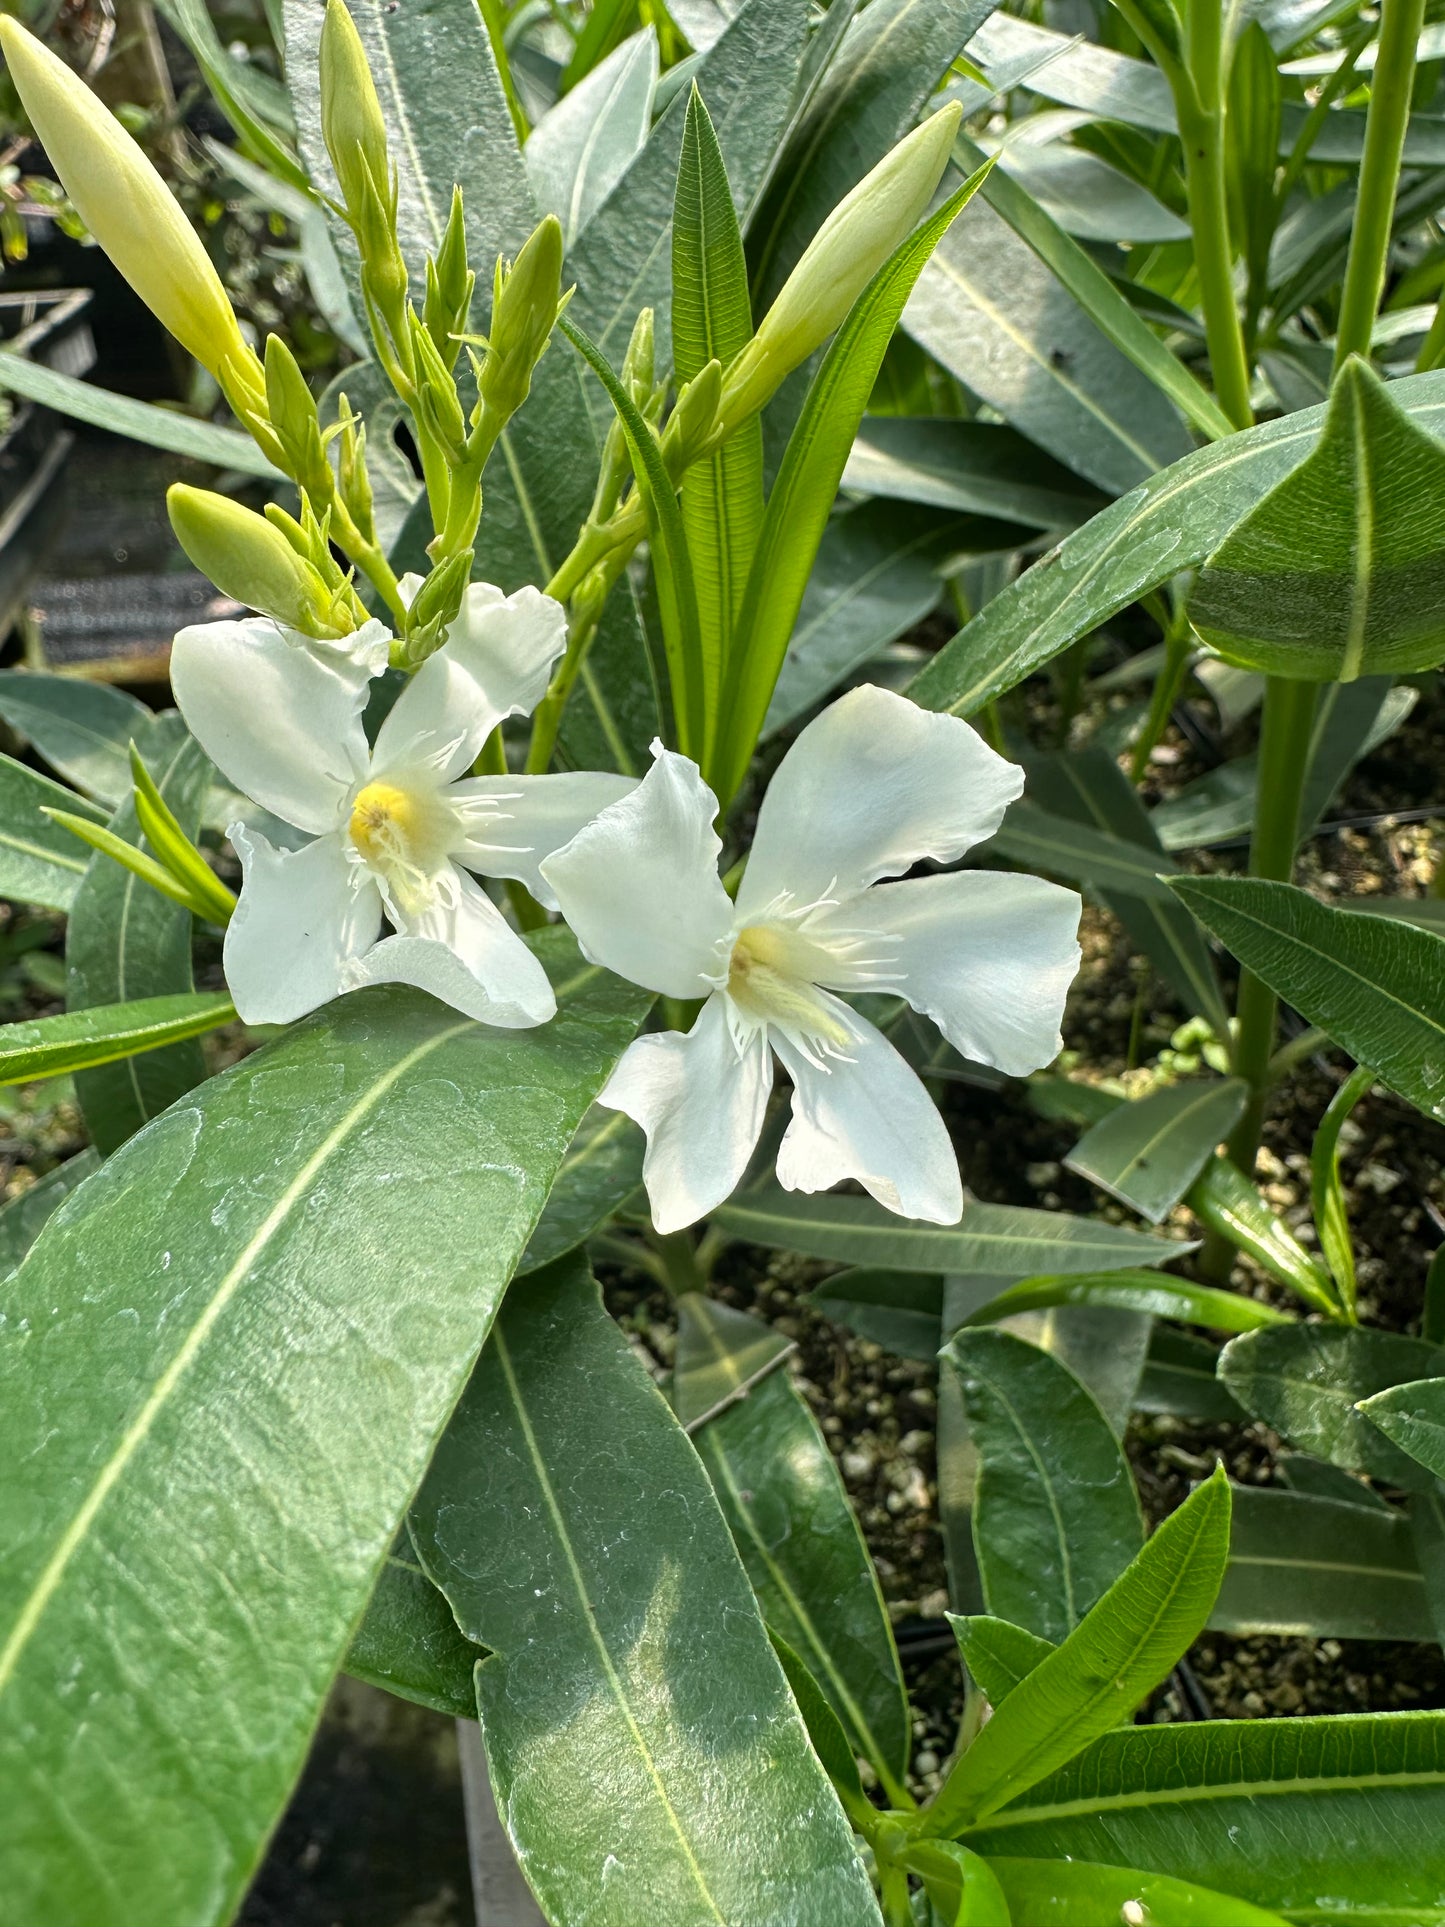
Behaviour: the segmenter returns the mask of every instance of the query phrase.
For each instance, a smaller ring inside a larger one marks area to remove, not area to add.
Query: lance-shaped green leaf
[[[1288,1489],[1314,1497],[1325,1498],[1378,1512],[1387,1512],[1391,1509],[1388,1503],[1374,1488],[1362,1479],[1329,1462],[1304,1453],[1290,1452],[1279,1462],[1279,1471]]]
[[[893,1635],[876,1575],[827,1442],[786,1372],[774,1371],[693,1432],[694,1443],[707,1470],[767,1623],[799,1654],[842,1722],[853,1751],[868,1761],[891,1799],[899,1804],[912,1741],[908,1711]]]
[[[0,1087],[82,1070],[191,1039],[235,1019],[235,1008],[228,996],[212,993],[187,993],[134,1000],[0,1027]]]
[[[19,354],[0,353],[0,388],[79,420],[155,448],[278,483],[283,478],[247,433],[188,416],[174,409],[116,394]]]
[[[898,1355],[932,1363],[942,1342],[943,1279],[937,1276],[875,1268],[854,1268],[830,1277],[807,1294],[811,1303],[823,1316]]]
[[[793,1342],[758,1318],[696,1291],[682,1294],[677,1301],[678,1325],[671,1403],[680,1423],[690,1432],[745,1395],[795,1349]]]
[[[811,1748],[702,1466],[645,1370],[605,1311],[585,1266],[570,1259],[538,1275],[508,1300],[466,1393],[440,1445],[410,1518],[423,1566],[446,1594],[465,1634],[494,1653],[478,1670],[478,1701],[496,1800],[522,1864],[550,1919],[623,1927],[654,1917],[674,1927],[716,1927],[720,1921],[785,1919],[813,1927],[878,1927],[878,1915],[843,1813]]]
[[[102,852],[95,853],[71,909],[66,938],[67,1006],[71,1011],[192,992],[192,916],[187,908],[161,895]],[[203,1079],[206,1069],[199,1044],[192,1039],[78,1074],[75,1089],[93,1143],[104,1156]],[[175,710],[152,720],[140,740],[152,763],[156,792],[186,836],[194,836],[212,773],[210,763]],[[121,805],[107,828],[128,845],[143,844],[135,796]]]
[[[72,834],[44,812],[48,810],[86,816],[99,826],[106,813],[72,791],[8,757],[0,756],[0,894],[14,901],[35,903],[56,910],[68,910],[85,874],[88,858]]]
[[[979,1462],[971,1528],[987,1611],[1057,1644],[1072,1631],[1139,1551],[1144,1527],[1127,1459],[1099,1405],[1060,1359],[1008,1332],[964,1329],[942,1354],[958,1373],[971,1437]]]
[[[99,1167],[101,1160],[93,1148],[88,1148],[41,1177],[27,1189],[10,1198],[0,1209],[0,1278],[5,1278],[18,1266],[47,1220],[74,1190]]]
[[[837,1713],[799,1655],[771,1625],[767,1631],[814,1748],[851,1819],[871,1824],[875,1812],[864,1791],[853,1747]]]
[[[461,1633],[445,1599],[418,1564],[406,1533],[401,1533],[386,1558],[362,1620],[346,1652],[343,1669],[355,1677],[454,1718],[476,1718],[475,1665],[487,1655]]]
[[[733,641],[719,746],[720,796],[730,800],[741,781],[765,719],[816,554],[852,444],[889,341],[921,271],[944,234],[978,188],[986,170],[978,170],[901,243],[858,298],[834,338],[811,385],[769,498]]]
[[[899,1863],[918,1875],[935,1913],[949,1927],[1014,1927],[1014,1919],[1003,1891],[990,1864],[969,1849],[951,1841],[928,1840],[915,1842],[900,1853]]]
[[[1137,1727],[1104,1736],[1075,1761],[967,1836],[987,1856],[1055,1857],[1157,1868],[1283,1913],[1299,1927],[1374,1927],[1381,1922],[1439,1927],[1445,1890],[1445,1715],[1408,1713],[1258,1721],[1225,1721]]]
[[[1242,1636],[1275,1635],[1299,1637],[1428,1640],[1435,1635],[1408,1520],[1400,1513],[1300,1492],[1238,1487],[1235,1492],[1229,1564],[1209,1622],[1214,1628]]]
[[[1217,1375],[1218,1348],[1192,1335],[1155,1327],[1150,1337],[1148,1352],[1135,1399],[1137,1410],[1200,1419],[1240,1422],[1244,1411]]]
[[[1147,1921],[1150,1927],[1288,1927],[1282,1916],[1233,1895],[1161,1874],[1123,1867],[1053,1859],[1031,1860],[1002,1856],[986,1862],[1006,1897],[1014,1919],[1036,1927],[1070,1927],[1085,1920]]]
[[[1188,1192],[1187,1202],[1200,1222],[1252,1258],[1314,1308],[1336,1318],[1340,1310],[1327,1275],[1263,1199],[1253,1183],[1228,1157],[1213,1156]]]
[[[716,133],[701,96],[694,87],[688,102],[673,212],[672,249],[672,322],[674,377],[679,390],[715,359],[725,371],[752,338],[753,327],[742,238]],[[717,453],[693,465],[686,474],[681,497],[681,512],[696,584],[701,645],[705,659],[713,664],[713,691],[720,686],[730,641],[742,603],[764,512],[762,427],[757,418],[743,425]]]
[[[551,1262],[584,1241],[641,1183],[645,1142],[637,1126],[623,1113],[594,1105],[582,1121],[558,1173],[544,1211],[518,1267],[519,1274]]]
[[[1202,1286],[1164,1274],[1141,1271],[1122,1271],[1113,1273],[1044,1276],[1021,1280],[972,1313],[964,1323],[968,1327],[995,1323],[1019,1313],[1069,1305],[1107,1307],[1168,1318],[1230,1332],[1241,1332],[1288,1321],[1290,1316],[1238,1293]]]
[[[1004,424],[927,417],[873,415],[863,419],[842,478],[847,490],[975,515],[1010,520],[1030,529],[1070,529],[1107,504],[1107,499]]]
[[[1260,672],[1319,681],[1352,681],[1362,675],[1417,673],[1435,667],[1445,655],[1445,450],[1403,410],[1362,359],[1352,358],[1335,381],[1318,443],[1307,458],[1252,509],[1207,560],[1189,600],[1190,619],[1202,637],[1231,662]]]
[[[1172,878],[1170,887],[1235,956],[1313,1024],[1430,1116],[1445,1117],[1445,938],[1401,920],[1351,914],[1323,904],[1293,885],[1250,878]]]
[[[558,930],[533,939],[561,994],[558,1018],[532,1031],[488,1030],[417,992],[390,987],[344,996],[154,1121],[123,1146],[50,1220],[7,1292],[0,1453],[10,1470],[0,1493],[0,1774],[8,1790],[0,1879],[17,1918],[83,1920],[92,1927],[170,1920],[215,1927],[230,1919],[304,1758],[309,1736],[430,1450],[454,1403],[577,1122],[634,1031],[645,1000],[581,961]],[[86,1746],[77,1754],[66,1704],[84,1705]]]
[[[907,692],[924,706],[970,716],[1140,596],[1209,556],[1264,492],[1290,472],[1315,445],[1324,410],[1315,407],[1225,438],[1171,465],[1067,537],[978,613],[914,680]],[[1445,433],[1445,372],[1435,372],[1392,383],[1392,398],[1419,426],[1438,438]]]
[[[966,1615],[948,1614],[948,1618],[969,1673],[995,1708],[1056,1648],[1056,1643],[1000,1618],[984,1614]]]
[[[904,1220],[869,1199],[833,1194],[805,1194],[773,1188],[737,1196],[713,1215],[716,1222],[737,1238],[841,1262],[914,1272],[959,1273],[1015,1278],[1043,1272],[1086,1272],[1163,1264],[1186,1254],[1193,1246],[1152,1236],[1098,1220],[1072,1217],[1064,1213],[967,1201],[960,1225],[943,1229]]]
[[[1163,854],[1153,822],[1113,756],[1097,745],[1083,750],[1030,760],[1029,787],[1034,802],[1109,841],[1108,849],[1157,881],[1173,867]],[[1194,920],[1169,901],[1161,885],[1157,899],[1143,885],[1089,862],[1074,873],[1123,924],[1131,939],[1175,990],[1186,1008],[1204,1015],[1220,1038],[1228,1034],[1229,1019],[1206,940]]]
[[[42,758],[62,777],[102,803],[116,806],[130,793],[129,742],[143,734],[153,715],[144,705],[110,685],[30,671],[0,670],[0,717],[32,745]]]
[[[1027,239],[1020,237],[986,189],[941,243],[904,315],[905,330],[953,375],[983,397],[1008,423],[1097,488],[1117,496],[1189,452],[1190,437],[1169,399],[1098,326]],[[1077,251],[1015,181],[1009,204],[1022,203],[1062,242]],[[1112,289],[1111,318],[1122,308],[1134,324],[1131,335],[1150,332]],[[960,165],[971,165],[978,150],[965,140],[954,150]]]
[[[1445,1378],[1431,1378],[1396,1384],[1363,1400],[1360,1408],[1365,1417],[1404,1452],[1439,1479],[1445,1479]]]
[[[721,664],[717,656],[705,654],[687,533],[673,483],[663,462],[658,437],[596,345],[564,316],[557,325],[600,379],[616,412],[626,441],[640,495],[646,507],[655,582],[672,695],[674,721],[679,748],[698,762],[706,759],[706,746],[716,713]]]
[[[1156,1224],[1162,1221],[1187,1191],[1243,1111],[1248,1092],[1242,1080],[1193,1080],[1162,1088],[1118,1108],[1086,1132],[1065,1161],[1068,1168],[1090,1180]]]
[[[650,27],[623,42],[535,123],[522,154],[538,208],[556,214],[569,247],[576,240],[643,146],[649,131],[653,93],[658,73],[657,35]]]
[[[1168,1671],[1204,1626],[1219,1587],[1228,1549],[1231,1490],[1221,1469],[1200,1487],[1164,1523],[1071,1635],[1030,1673],[955,1764],[937,1798],[920,1818],[924,1832],[956,1837],[1014,1801],[1123,1719]]]
[[[1445,1350],[1424,1340],[1367,1328],[1294,1324],[1254,1332],[1232,1340],[1221,1355],[1219,1374],[1239,1402],[1296,1446],[1348,1469],[1417,1491],[1430,1483],[1420,1466],[1357,1409],[1364,1399],[1410,1381],[1445,1375]]]

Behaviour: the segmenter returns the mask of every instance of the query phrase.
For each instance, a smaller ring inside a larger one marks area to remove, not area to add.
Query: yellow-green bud
[[[315,400],[290,348],[275,333],[267,337],[265,359],[266,400],[269,422],[282,453],[285,469],[305,490],[325,500],[331,490],[331,473],[325,452]]]
[[[533,369],[545,349],[562,305],[560,290],[564,242],[559,222],[549,213],[529,237],[510,269],[497,265],[487,356],[483,364],[480,385],[484,407],[496,420],[505,423],[527,399]]]
[[[231,391],[259,385],[259,373],[220,279],[180,206],[137,143],[76,74],[13,19],[0,17],[0,48],[26,111],[74,207],[105,253],[167,330]]]
[[[621,373],[622,383],[639,409],[645,409],[653,395],[655,375],[655,313],[650,306],[639,311],[624,358]]]
[[[676,479],[699,457],[715,422],[721,397],[722,381],[721,364],[715,359],[708,362],[680,393],[663,435],[662,454],[670,474]]]
[[[449,626],[459,612],[471,575],[473,553],[469,548],[432,569],[423,581],[409,607],[405,636],[401,643],[393,648],[393,662],[400,667],[414,668],[443,643]]]
[[[873,277],[922,218],[947,165],[961,116],[961,104],[952,101],[895,146],[828,216],[799,261],[747,347],[729,369],[720,416],[730,429],[761,409],[782,381],[833,334]]]
[[[466,331],[475,277],[468,267],[462,193],[459,187],[454,188],[448,223],[437,255],[427,259],[424,320],[433,344],[448,369],[455,365],[461,343],[455,338]]]
[[[173,530],[189,559],[224,595],[313,636],[347,634],[349,625],[331,620],[332,596],[314,568],[300,557],[284,533],[265,519],[225,496],[176,483],[167,491],[167,506]]]
[[[380,195],[387,195],[391,175],[385,122],[362,42],[352,19],[342,0],[328,0],[319,46],[319,69],[322,133],[340,184],[344,204],[354,220],[360,217],[365,196],[365,177],[369,175]]]
[[[338,401],[337,450],[337,469],[340,498],[364,542],[374,543],[376,539],[373,496],[366,462],[364,422],[352,410],[346,395],[342,392]]]
[[[418,407],[423,427],[453,461],[461,459],[465,450],[467,427],[454,377],[425,326],[411,310],[408,316],[415,360]]]

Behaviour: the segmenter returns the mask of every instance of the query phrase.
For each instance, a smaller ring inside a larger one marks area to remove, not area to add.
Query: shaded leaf
[[[993,1706],[999,1707],[1019,1683],[1056,1648],[1057,1643],[1005,1620],[987,1615],[948,1615],[961,1655],[970,1674]]]
[[[0,717],[26,739],[60,776],[100,802],[114,806],[130,794],[131,782],[128,745],[133,738],[140,739],[153,713],[134,698],[108,684],[31,671],[0,669]]]
[[[1235,956],[1313,1024],[1427,1114],[1445,1118],[1445,938],[1401,920],[1347,913],[1323,904],[1295,886],[1250,878],[1172,878],[1170,887]]]
[[[652,96],[659,68],[656,33],[650,27],[620,44],[534,125],[522,154],[536,207],[557,216],[569,247],[575,241],[642,147],[649,131]]]
[[[554,1260],[584,1241],[641,1183],[645,1142],[637,1126],[623,1113],[595,1105],[584,1117],[559,1170],[543,1212],[518,1267],[519,1275]]]
[[[1230,1341],[1220,1359],[1219,1374],[1239,1402],[1295,1445],[1341,1466],[1413,1490],[1428,1484],[1420,1465],[1387,1438],[1357,1407],[1375,1394],[1407,1382],[1445,1374],[1445,1350],[1420,1339],[1367,1328],[1289,1325],[1251,1333]]]
[[[1396,1383],[1361,1402],[1361,1413],[1391,1441],[1438,1479],[1445,1478],[1445,1381],[1431,1377],[1415,1382]]]
[[[18,1266],[45,1223],[53,1213],[86,1178],[99,1168],[101,1160],[93,1148],[87,1148],[45,1174],[28,1187],[9,1198],[0,1209],[0,1278],[5,1278]]]
[[[1304,461],[1237,524],[1199,573],[1188,605],[1197,632],[1227,659],[1255,671],[1321,681],[1424,671],[1445,658],[1445,450],[1404,412],[1362,359],[1349,360],[1334,384],[1318,442]]]
[[[900,1356],[932,1363],[942,1343],[941,1319],[943,1284],[939,1276],[874,1268],[855,1268],[828,1278],[808,1294],[809,1302],[825,1317]]]
[[[1118,1108],[1088,1131],[1065,1160],[1066,1166],[1158,1224],[1178,1203],[1243,1112],[1249,1091],[1240,1079],[1186,1081],[1161,1088]]]
[[[992,1324],[1024,1312],[1056,1306],[1110,1307],[1203,1325],[1217,1330],[1240,1332],[1289,1321],[1286,1315],[1239,1293],[1201,1286],[1162,1273],[1121,1271],[1112,1273],[1046,1276],[1019,1281],[970,1315],[966,1325]]]
[[[403,1534],[386,1558],[364,1616],[351,1641],[342,1666],[350,1675],[453,1718],[476,1719],[475,1666],[487,1653],[462,1635],[445,1599],[416,1562],[408,1538]]]
[[[739,1399],[795,1349],[793,1342],[763,1321],[699,1292],[686,1292],[678,1298],[678,1330],[672,1389],[672,1405],[680,1423],[689,1431]]]
[[[785,1639],[803,1660],[843,1724],[853,1751],[866,1758],[893,1799],[899,1798],[913,1739],[892,1631],[877,1578],[831,1453],[814,1419],[786,1372],[776,1370],[694,1432],[694,1443],[708,1473],[768,1626]]]
[[[980,516],[1012,520],[1029,529],[1071,529],[1106,504],[1107,499],[1005,424],[942,418],[870,415],[862,421],[841,480],[845,489]]]
[[[87,870],[88,859],[85,848],[70,831],[41,813],[45,808],[86,816],[100,824],[107,813],[73,792],[8,757],[0,756],[0,893],[13,901],[34,903],[56,910],[68,910]]]
[[[1400,1513],[1303,1493],[1240,1487],[1235,1491],[1230,1560],[1210,1622],[1214,1628],[1245,1637],[1266,1634],[1296,1637],[1430,1640],[1434,1632],[1408,1520]]]

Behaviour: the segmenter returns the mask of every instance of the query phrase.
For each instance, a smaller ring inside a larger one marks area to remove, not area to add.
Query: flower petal
[[[921,1081],[888,1040],[874,1027],[836,999],[821,993],[830,1011],[849,1030],[846,1061],[829,1056],[823,1069],[774,1030],[771,1042],[793,1080],[792,1119],[779,1150],[776,1173],[783,1188],[811,1192],[824,1190],[845,1179],[856,1179],[879,1203],[903,1216],[947,1225],[959,1221],[964,1200],[956,1158],[945,1125]]]
[[[467,589],[461,612],[450,627],[446,643],[421,664],[383,722],[376,738],[374,766],[378,771],[419,763],[436,763],[443,781],[462,775],[469,768],[492,729],[509,715],[530,712],[545,692],[553,665],[566,646],[566,615],[561,605],[530,585],[505,598],[492,584],[474,583]]]
[[[456,871],[458,890],[455,901],[429,910],[396,935],[386,938],[350,967],[352,985],[389,982],[406,983],[426,991],[470,1017],[497,1027],[528,1028],[547,1021],[556,1013],[555,997],[542,965],[470,875]]]
[[[539,903],[554,911],[560,906],[540,874],[540,863],[567,843],[602,811],[637,788],[637,779],[604,773],[571,772],[528,776],[490,776],[458,782],[448,790],[448,800],[461,806],[466,836],[451,852],[457,862],[482,874],[520,879]]]
[[[639,1037],[626,1051],[597,1101],[634,1119],[647,1135],[644,1177],[656,1229],[664,1234],[687,1227],[725,1200],[738,1184],[761,1134],[772,1080],[771,1056],[762,1030],[748,1030],[735,1042],[724,993],[716,993],[707,1001],[689,1034],[673,1032]]]
[[[718,805],[692,760],[653,744],[654,764],[635,790],[607,808],[539,868],[587,958],[639,984],[668,995],[687,998],[706,994],[722,979],[734,912],[715,867],[721,846],[712,824]]]
[[[244,793],[287,822],[317,834],[336,828],[351,789],[368,765],[362,722],[376,653],[370,646],[353,656],[337,645],[315,644],[265,617],[188,626],[175,635],[170,664],[172,687],[186,724],[224,775]]]
[[[1077,893],[1029,875],[984,871],[967,871],[878,886],[847,906],[851,919],[900,939],[898,991],[919,1011],[931,1019],[961,1055],[1019,1077],[1050,1063],[1062,1047],[1060,1028],[1067,991],[1077,971],[1081,955],[1076,936],[1082,905]]]
[[[922,858],[949,862],[996,830],[1006,808],[1023,790],[1024,773],[991,750],[971,726],[956,717],[925,711],[906,698],[866,684],[837,699],[802,731],[774,774],[761,809],[738,904],[744,922],[760,914],[784,891],[801,904],[835,892],[846,894],[885,876],[901,874]]]
[[[227,832],[242,861],[243,887],[224,939],[224,965],[227,984],[240,1016],[248,1023],[287,1023],[349,989],[348,964],[375,943],[381,926],[381,896],[374,883],[348,860],[343,839],[336,834],[319,838],[296,851],[279,850],[256,831],[236,822]]]

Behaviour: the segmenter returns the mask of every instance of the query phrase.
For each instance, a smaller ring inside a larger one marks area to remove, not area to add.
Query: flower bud
[[[287,472],[308,492],[324,499],[330,492],[331,478],[320,427],[316,402],[290,348],[275,333],[266,338],[265,375],[267,414]]]
[[[494,286],[494,298],[487,353],[479,383],[484,407],[496,420],[505,424],[527,398],[533,369],[545,349],[562,305],[560,290],[563,255],[562,230],[554,215],[547,215],[527,240],[512,267],[504,270],[499,260]]]
[[[721,364],[715,359],[708,362],[680,392],[663,436],[662,455],[670,474],[676,479],[702,454],[714,425],[720,401],[722,384]]]
[[[728,371],[720,417],[731,429],[759,410],[783,381],[835,332],[870,281],[922,218],[947,165],[962,112],[960,103],[952,101],[895,146],[829,215],[802,256],[751,341]]]
[[[0,40],[10,75],[33,126],[70,199],[87,228],[140,298],[181,345],[231,391],[248,387],[259,374],[220,278],[178,203],[137,143],[76,74],[13,19],[0,17]]]
[[[354,624],[338,626],[328,618],[332,597],[313,566],[302,559],[284,533],[265,519],[226,497],[183,484],[173,484],[167,492],[167,506],[173,530],[188,558],[225,595],[311,636],[344,634]]]
[[[448,628],[460,611],[471,576],[473,552],[469,549],[453,556],[433,569],[420,583],[409,603],[407,625],[403,640],[393,651],[393,661],[400,667],[415,668],[444,642]]]
[[[441,245],[435,257],[429,257],[426,264],[425,326],[435,347],[448,369],[455,365],[461,343],[455,338],[466,330],[475,278],[468,267],[462,195],[460,187],[454,187],[450,214]]]
[[[319,46],[319,77],[323,137],[335,169],[345,205],[354,222],[360,216],[366,197],[367,176],[384,198],[390,183],[390,164],[385,123],[361,38],[342,0],[328,0]]]
[[[460,460],[465,451],[467,427],[454,377],[427,329],[413,311],[408,315],[415,363],[418,410],[423,428],[442,448],[450,460]]]

